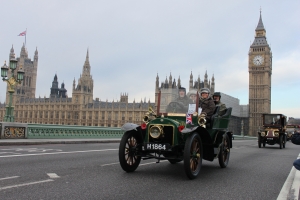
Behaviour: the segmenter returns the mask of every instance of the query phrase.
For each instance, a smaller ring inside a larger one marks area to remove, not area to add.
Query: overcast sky
[[[209,79],[214,73],[216,90],[240,99],[240,104],[248,104],[249,93],[248,52],[255,35],[255,29],[259,21],[260,7],[268,43],[271,47],[273,55],[272,90],[272,113],[285,113],[289,117],[300,117],[300,0],[283,0],[211,0],[180,1],[172,0],[127,0],[113,1],[87,0],[83,1],[73,0],[53,0],[49,1],[27,0],[0,0],[1,10],[0,55],[1,67],[8,58],[12,44],[18,58],[26,37],[16,36],[27,29],[26,46],[30,59],[34,57],[34,52],[37,46],[39,56],[36,97],[49,97],[53,76],[57,73],[59,84],[64,82],[69,96],[72,96],[72,85],[74,78],[78,83],[88,48],[91,67],[91,71],[94,81],[94,98],[98,97],[102,100],[115,101],[120,100],[120,93],[128,93],[130,103],[134,100],[139,101],[145,98],[153,103],[156,76],[158,72],[160,83],[171,74],[177,80],[180,75],[182,86],[188,88],[189,76],[192,70],[195,80],[200,74],[200,79],[204,79],[206,69]],[[0,101],[5,102],[6,83],[0,83]]]

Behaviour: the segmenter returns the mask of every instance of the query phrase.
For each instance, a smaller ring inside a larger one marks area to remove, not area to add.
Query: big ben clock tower
[[[255,37],[254,41],[250,47],[249,54],[248,68],[249,72],[249,131],[249,135],[256,136],[258,129],[262,126],[262,122],[261,117],[262,113],[271,113],[271,86],[272,64],[272,54],[271,49],[267,42],[266,35],[266,31],[262,22],[261,11],[260,16],[258,24],[255,30]]]

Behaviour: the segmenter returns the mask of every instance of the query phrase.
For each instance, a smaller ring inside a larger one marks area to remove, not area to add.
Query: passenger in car
[[[220,101],[221,97],[221,93],[219,92],[215,92],[213,95],[213,99],[216,106],[220,106],[219,112],[218,115],[221,116],[225,114],[226,113],[226,109],[227,109],[225,104]]]
[[[206,120],[209,121],[214,112],[216,106],[213,100],[209,95],[210,94],[210,90],[207,88],[202,88],[200,91],[201,97],[199,99],[199,106],[202,110],[201,113],[205,113],[206,115]]]
[[[184,106],[184,108],[186,108],[185,110],[186,112],[189,104],[189,99],[186,94],[186,89],[184,87],[180,87],[178,91],[178,98],[175,100]]]

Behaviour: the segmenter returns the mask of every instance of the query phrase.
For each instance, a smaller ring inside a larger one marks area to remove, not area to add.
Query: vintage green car
[[[258,132],[258,147],[261,148],[262,143],[264,148],[266,144],[271,145],[279,144],[279,149],[285,148],[287,139],[286,128],[286,116],[282,114],[262,114],[263,130],[259,131]]]
[[[168,89],[161,91],[158,95],[157,100],[156,113],[151,107],[144,117],[144,123],[140,125],[129,123],[124,124],[121,129],[125,131],[119,146],[119,161],[123,170],[127,172],[132,172],[136,170],[140,163],[141,159],[156,159],[158,163],[161,160],[167,160],[172,164],[183,161],[184,170],[188,178],[193,179],[197,177],[200,171],[202,164],[202,159],[210,161],[217,159],[221,168],[226,168],[228,164],[230,155],[230,148],[232,148],[232,134],[227,129],[231,115],[232,108],[228,108],[225,114],[221,116],[218,113],[219,108],[217,107],[214,114],[210,119],[208,124],[204,113],[200,114],[198,107],[199,97],[198,93],[196,103],[190,102],[186,105],[176,101],[178,89]]]

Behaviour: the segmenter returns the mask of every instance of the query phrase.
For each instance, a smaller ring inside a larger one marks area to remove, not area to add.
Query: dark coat
[[[215,100],[215,103],[214,101],[215,105],[220,107],[218,115],[219,114],[221,116],[225,114],[226,113],[226,109],[227,109],[225,104],[220,101],[216,102]]]
[[[209,118],[213,115],[215,108],[216,107],[214,102],[212,98],[210,97],[206,99],[200,98],[199,101],[199,107],[203,108],[202,109],[202,113],[204,112],[206,113],[208,118]]]
[[[291,140],[293,144],[300,145],[300,133],[296,132],[294,132],[294,133]]]

